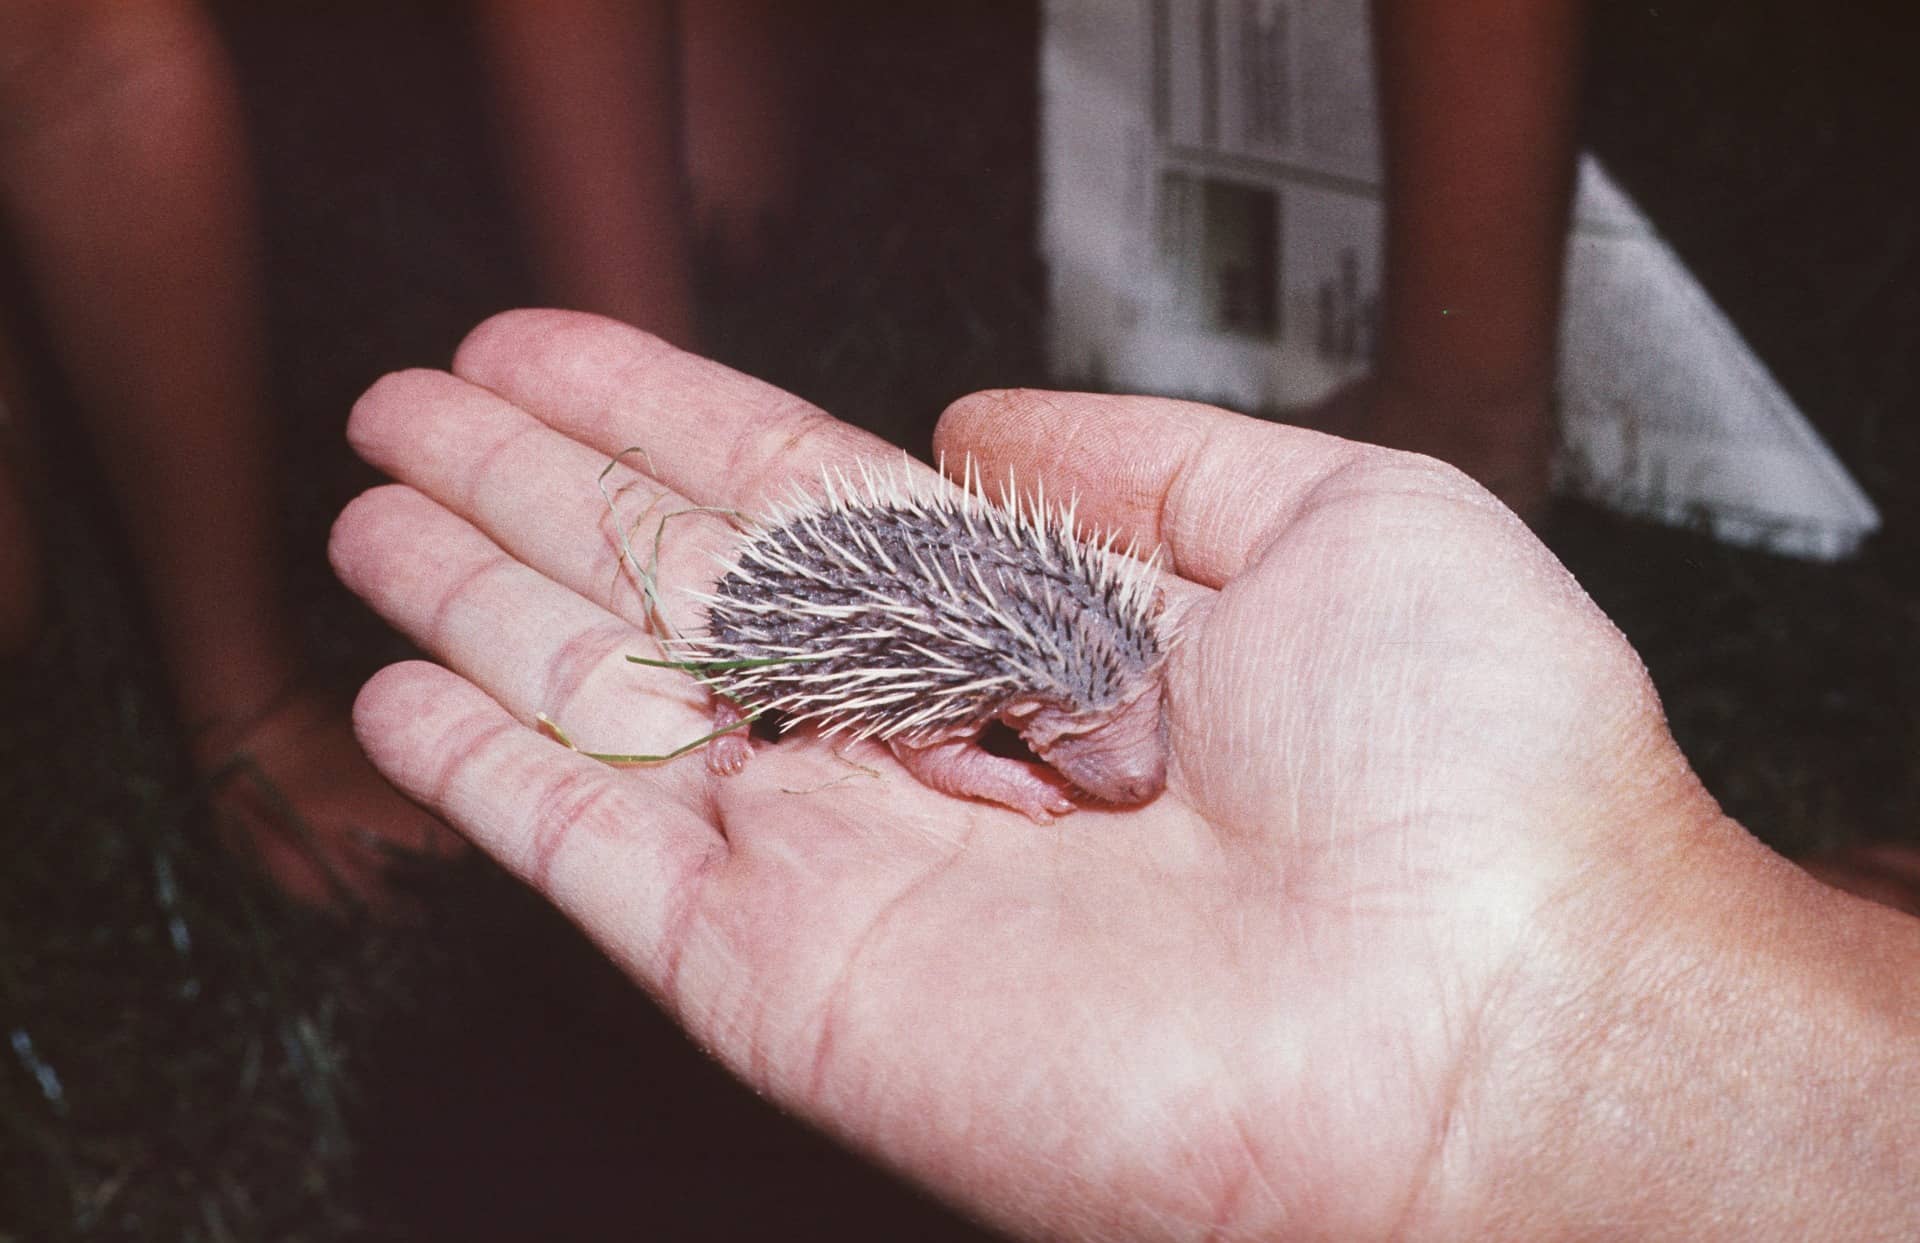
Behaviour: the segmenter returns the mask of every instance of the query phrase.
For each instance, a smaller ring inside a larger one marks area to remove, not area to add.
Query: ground
[[[595,1238],[648,1221],[659,1238],[772,1237],[765,1232],[968,1238],[976,1233],[776,1116],[693,1051],[561,922],[478,863],[430,886],[426,925],[395,935],[292,915],[210,845],[110,518],[61,408],[64,393],[42,365],[31,375],[56,457],[40,499],[52,551],[54,628],[23,664],[0,672],[0,797],[8,827],[0,892],[0,1238]],[[1683,747],[1731,813],[1788,852],[1920,832],[1920,665],[1910,656],[1920,618],[1920,348],[1920,171],[1908,152],[1916,89],[1902,82],[1915,19],[1829,5],[1814,24],[1785,0],[1600,5],[1589,113],[1592,140],[1882,506],[1888,528],[1850,565],[1814,566],[1725,549],[1700,537],[1561,505],[1540,530],[1647,658]],[[228,6],[227,24],[248,99],[269,230],[275,381],[285,447],[287,546],[317,671],[344,694],[402,647],[332,584],[320,552],[332,514],[371,477],[344,452],[341,419],[356,393],[385,369],[442,364],[473,321],[534,296],[488,150],[473,54],[456,4],[312,5]],[[1034,238],[1035,11],[1029,3],[954,6],[945,16],[843,0],[806,155],[808,216],[753,279],[708,268],[706,289],[717,353],[918,451],[946,401],[973,388],[1041,382],[1041,274]]]

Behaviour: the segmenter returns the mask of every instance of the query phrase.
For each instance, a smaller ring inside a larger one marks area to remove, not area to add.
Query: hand
[[[1642,667],[1623,639],[1512,514],[1439,463],[1170,401],[1030,393],[981,394],[949,409],[938,434],[945,458],[1078,494],[1083,521],[1167,551],[1169,604],[1184,635],[1167,671],[1173,769],[1166,794],[1134,811],[1080,810],[1053,826],[920,787],[881,749],[790,736],[723,779],[694,757],[618,770],[556,745],[533,727],[544,710],[592,749],[661,753],[705,733],[711,705],[685,675],[625,662],[657,651],[615,547],[626,524],[646,560],[657,528],[665,611],[681,627],[694,622],[677,589],[704,586],[738,534],[716,510],[755,512],[829,465],[898,452],[774,389],[607,321],[528,311],[490,320],[466,341],[452,371],[388,376],[356,408],[349,433],[364,456],[401,482],[359,498],[336,526],[333,557],[345,581],[442,662],[388,668],[362,692],[356,721],[377,766],[561,906],[701,1043],[760,1091],[1000,1228],[1042,1237],[1474,1237],[1628,1226],[1628,1234],[1794,1231],[1902,1199],[1812,1199],[1771,1160],[1775,1133],[1795,1175],[1840,1180],[1854,1164],[1808,1158],[1824,1128],[1885,1153],[1881,1178],[1913,1177],[1915,1108],[1883,1117],[1857,1098],[1914,1101],[1915,925],[1818,887],[1724,820],[1675,750]],[[1771,1098],[1754,1059],[1792,1086],[1800,1049],[1878,1068],[1830,1102]],[[594,481],[613,454],[638,445],[611,473],[626,517],[610,519]],[[1802,953],[1809,917],[1827,939]]]

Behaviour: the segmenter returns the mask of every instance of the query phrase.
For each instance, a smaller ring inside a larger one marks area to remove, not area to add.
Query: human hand
[[[826,465],[897,452],[778,391],[604,320],[522,311],[483,324],[445,373],[388,376],[358,404],[349,431],[362,454],[401,482],[356,500],[334,531],[341,576],[445,665],[402,664],[371,681],[356,708],[361,737],[379,767],[558,904],[706,1047],[758,1090],[981,1218],[1030,1237],[1468,1237],[1620,1228],[1631,1234],[1798,1233],[1886,1208],[1863,1192],[1832,1206],[1803,1195],[1807,1173],[1836,1185],[1870,1144],[1883,1179],[1912,1177],[1914,1109],[1882,1117],[1859,1100],[1914,1101],[1913,1025],[1920,954],[1911,922],[1831,893],[1793,871],[1720,816],[1674,747],[1639,661],[1568,575],[1507,511],[1438,463],[1169,401],[1029,393],[981,394],[950,409],[938,434],[946,456],[1078,494],[1084,521],[1167,550],[1169,606],[1184,634],[1166,672],[1173,761],[1167,793],[1139,810],[1081,810],[1054,827],[920,787],[882,750],[793,737],[761,751],[739,776],[714,778],[697,758],[618,771],[554,744],[532,726],[544,710],[593,748],[660,753],[705,733],[711,705],[687,676],[625,662],[655,652],[594,480],[611,455],[639,444],[609,476],[635,515],[709,506],[752,513]],[[692,621],[674,589],[704,586],[738,532],[707,512],[664,524],[659,569],[674,622]],[[1828,1103],[1764,1087],[1804,1082],[1793,1049],[1878,1068]]]

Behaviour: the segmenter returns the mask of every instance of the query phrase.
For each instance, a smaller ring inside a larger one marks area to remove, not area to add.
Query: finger
[[[348,424],[349,441],[369,463],[428,496],[477,527],[509,555],[648,632],[653,630],[639,575],[623,572],[621,549],[631,548],[637,566],[660,583],[705,582],[711,576],[714,554],[738,541],[724,516],[704,513],[644,473],[645,459],[633,454],[617,461],[553,429],[495,393],[443,372],[420,370],[384,376],[357,402]],[[676,591],[659,593],[670,623],[684,630],[690,621]]]
[[[564,433],[608,456],[633,445],[643,448],[660,481],[696,503],[758,513],[787,496],[795,483],[810,484],[825,466],[846,467],[864,457],[899,463],[902,451],[773,386],[674,347],[637,329],[595,316],[559,311],[515,311],[493,317],[471,332],[455,357],[454,373],[498,393]]]
[[[349,505],[335,525],[329,549],[342,580],[405,634],[527,723],[544,711],[588,750],[661,755],[700,737],[707,729],[708,699],[691,679],[677,671],[636,666],[626,656],[655,654],[656,647],[624,621],[507,555],[472,526],[413,489],[397,485],[370,491]],[[696,763],[664,765],[658,772],[665,790],[684,801],[697,798],[704,769]]]
[[[481,690],[446,670],[419,661],[384,669],[364,687],[353,709],[356,731],[371,760],[396,787],[458,827],[510,871],[550,897],[632,973],[658,991],[670,978],[671,930],[725,845],[709,819],[681,801],[659,799],[652,781],[569,752],[517,723]]]
[[[1430,459],[1387,451],[1300,428],[1268,423],[1198,404],[1158,398],[1008,390],[974,394],[949,406],[936,429],[935,446],[949,463],[972,456],[990,477],[1012,470],[1016,477],[1044,481],[1050,493],[1074,493],[1084,518],[1121,538],[1163,550],[1175,574],[1215,588],[1238,574],[1309,506],[1330,503],[1352,488],[1377,493],[1403,474],[1406,487],[1478,501],[1478,491],[1465,477]]]

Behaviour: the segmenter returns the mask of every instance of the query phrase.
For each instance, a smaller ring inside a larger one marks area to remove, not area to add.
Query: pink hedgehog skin
[[[1006,805],[1043,823],[1076,807],[1071,791],[1105,804],[1138,805],[1157,797],[1166,784],[1168,742],[1162,706],[1163,641],[1152,565],[1074,538],[1072,512],[1043,503],[1002,507],[987,500],[971,473],[961,486],[861,467],[856,483],[828,474],[822,500],[799,499],[756,529],[712,591],[699,596],[707,611],[706,634],[679,642],[675,655],[699,665],[700,681],[716,693],[716,729],[766,710],[823,732],[881,739],[915,777],[937,791]],[[979,736],[994,721],[1012,727],[1052,772],[981,749]],[[752,755],[744,728],[709,743],[708,766],[718,774],[736,773]]]

